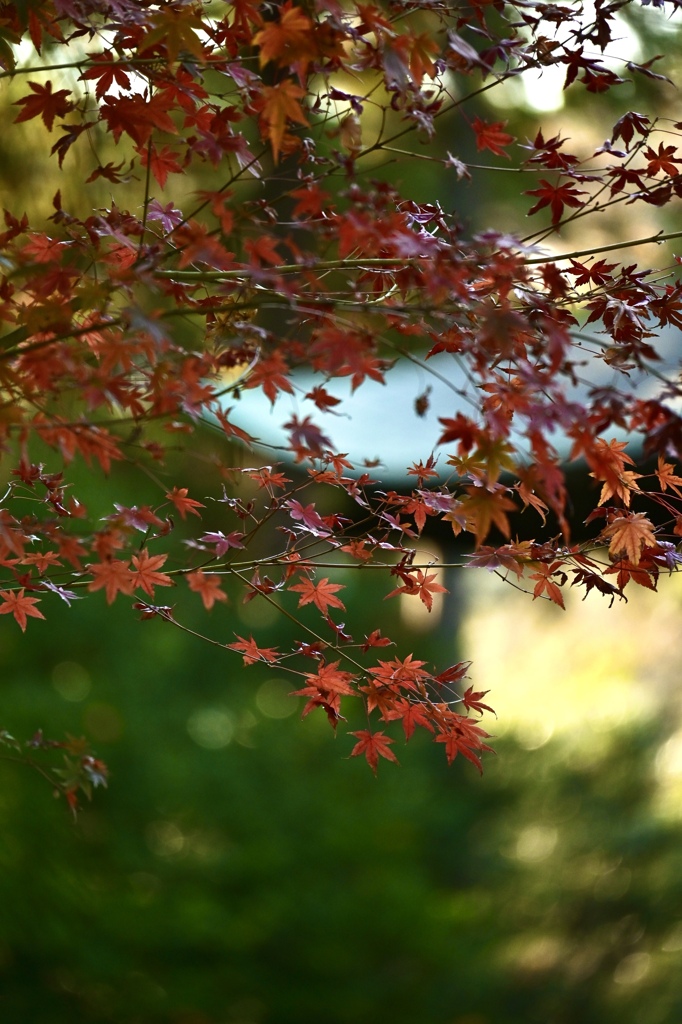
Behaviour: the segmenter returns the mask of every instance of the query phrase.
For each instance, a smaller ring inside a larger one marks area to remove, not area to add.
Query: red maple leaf
[[[645,150],[644,155],[648,162],[647,169],[647,173],[651,175],[655,175],[660,171],[674,178],[678,173],[678,169],[677,164],[682,162],[682,157],[676,157],[677,150],[675,146],[666,146],[660,142],[657,153],[650,146]]]
[[[114,84],[124,91],[128,91],[130,86],[130,79],[124,68],[114,62],[113,54],[109,52],[98,53],[94,54],[90,58],[94,64],[81,74],[81,80],[87,80],[98,79],[95,93],[96,97],[99,101]]]
[[[288,377],[289,368],[281,351],[277,350],[261,359],[250,371],[248,376],[242,384],[245,389],[261,387],[273,405],[277,397],[278,391],[283,391],[293,395],[293,388]]]
[[[433,594],[447,592],[447,588],[433,581],[436,579],[437,573],[426,574],[421,570],[416,570],[404,577],[404,585],[397,588],[387,595],[385,600],[398,594],[417,595],[424,604],[429,612],[432,610],[433,600]]]
[[[250,665],[260,661],[270,663],[276,662],[279,656],[276,648],[259,648],[252,636],[247,640],[236,633],[237,641],[226,645],[228,648],[242,653],[244,665]]]
[[[515,137],[503,131],[507,122],[486,123],[476,116],[473,122],[472,127],[476,137],[476,144],[479,151],[488,150],[497,155],[510,159],[509,154],[505,152],[503,147],[507,146],[515,141]]]
[[[365,653],[372,647],[382,647],[389,646],[394,642],[387,638],[382,636],[379,629],[375,629],[365,638],[365,642],[361,648]]]
[[[316,673],[306,673],[307,686],[314,686],[329,699],[329,694],[344,695],[353,695],[354,691],[350,685],[354,677],[350,672],[339,669],[340,660],[320,665]]]
[[[174,151],[169,146],[164,146],[159,149],[153,145],[149,146],[138,147],[138,153],[140,157],[142,166],[149,166],[154,177],[161,189],[165,188],[166,182],[169,174],[179,174],[183,173],[183,167],[179,162],[180,154]]]
[[[382,731],[373,733],[368,730],[360,730],[350,734],[358,738],[358,742],[354,747],[350,755],[352,757],[364,755],[375,776],[377,772],[378,760],[380,756],[395,763],[399,763],[394,753],[390,750],[390,746],[394,741]]]
[[[455,715],[447,718],[442,731],[436,738],[435,742],[444,743],[449,765],[460,754],[476,766],[478,770],[482,773],[482,765],[479,757],[474,751],[483,751],[492,752],[492,748],[483,741],[490,735],[480,727],[469,721],[466,717]]]
[[[338,590],[345,589],[343,585],[330,583],[328,578],[323,578],[316,584],[312,579],[306,579],[300,583],[287,588],[300,594],[298,608],[313,602],[323,614],[327,615],[329,607],[345,609],[344,603],[334,595]]]
[[[468,710],[474,709],[481,713],[485,710],[494,714],[493,709],[486,704],[482,703],[481,699],[490,691],[473,691],[473,686],[470,686],[465,692],[462,698],[462,702]]]
[[[53,93],[51,81],[47,81],[44,86],[33,82],[27,83],[35,95],[27,95],[16,101],[16,105],[23,105],[23,110],[16,116],[14,124],[29,120],[37,116],[41,117],[47,129],[51,132],[55,117],[63,117],[75,107],[69,98],[71,94],[68,90],[59,90]]]
[[[26,629],[28,616],[42,619],[46,617],[34,606],[41,600],[38,598],[26,596],[23,588],[17,591],[0,591],[0,597],[5,602],[0,608],[0,614],[12,614],[24,633]]]
[[[107,125],[117,143],[124,132],[130,136],[138,146],[146,144],[155,129],[177,135],[177,129],[169,116],[166,100],[160,93],[147,100],[141,93],[128,97],[124,96],[112,97],[100,107],[101,116]]]
[[[554,185],[545,179],[539,179],[540,188],[528,191],[523,194],[538,196],[538,201],[527,213],[531,215],[550,205],[552,216],[552,224],[554,225],[561,221],[565,205],[576,209],[583,206],[585,202],[578,197],[587,193],[583,190],[579,190],[569,183],[561,185]]]
[[[428,704],[415,701],[410,701],[405,698],[400,698],[385,716],[387,720],[401,719],[403,726],[406,742],[410,739],[417,724],[433,733],[435,730],[431,720],[432,715]]]

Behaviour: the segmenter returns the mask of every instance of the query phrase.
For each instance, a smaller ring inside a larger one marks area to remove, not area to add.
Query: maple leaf
[[[183,166],[178,162],[179,154],[166,145],[159,149],[153,144],[149,147],[138,148],[142,166],[149,164],[152,173],[160,188],[164,189],[169,173],[178,174],[183,173]]]
[[[630,471],[623,470],[618,479],[611,478],[604,482],[598,503],[598,505],[604,504],[610,497],[615,496],[621,499],[625,506],[629,508],[631,497],[631,492],[640,490],[639,485],[635,482],[643,475]],[[590,476],[596,476],[592,472]]]
[[[486,704],[482,703],[481,699],[490,691],[482,691],[474,692],[471,685],[465,692],[462,698],[462,702],[468,710],[474,709],[481,713],[485,710],[495,714],[494,710]]]
[[[648,135],[650,128],[650,119],[645,115],[630,111],[621,117],[614,127],[611,141],[613,142],[618,138],[622,138],[627,148],[631,142],[635,132],[643,136]]]
[[[88,583],[88,590],[93,592],[101,589],[105,590],[107,603],[112,604],[119,592],[125,595],[132,594],[134,587],[134,575],[129,568],[129,562],[110,558],[103,562],[88,565],[87,569],[95,578]]]
[[[584,205],[584,201],[578,197],[586,194],[584,190],[577,189],[569,183],[561,185],[553,185],[545,179],[539,179],[540,188],[527,191],[523,194],[538,196],[538,201],[527,213],[531,215],[550,205],[552,217],[552,224],[555,225],[561,221],[564,207],[578,208]]]
[[[256,239],[246,241],[245,248],[248,253],[252,263],[257,266],[268,265],[273,266],[283,263],[282,258],[276,249],[277,239],[268,235],[261,235]]]
[[[674,466],[664,461],[663,457],[659,453],[658,460],[658,466],[656,473],[661,489],[664,493],[668,487],[678,496],[682,498],[682,493],[679,489],[682,484],[682,478],[674,474]]]
[[[313,401],[320,410],[325,411],[329,411],[335,406],[341,403],[341,399],[337,398],[332,395],[323,387],[318,385],[305,395],[305,398]]]
[[[323,449],[331,447],[332,442],[307,415],[300,421],[295,413],[284,425],[284,429],[288,430],[290,435],[290,447],[297,453],[297,457],[305,457],[311,452],[319,458],[322,454]]]
[[[306,95],[306,90],[286,78],[275,86],[267,86],[263,88],[260,104],[266,137],[270,140],[274,162],[278,162],[288,121],[307,126],[309,122],[301,106],[300,100]]]
[[[644,513],[633,513],[626,516],[618,517],[603,530],[603,536],[612,538],[609,548],[609,554],[616,557],[624,553],[634,566],[638,566],[644,547],[657,547],[653,525]]]
[[[249,641],[235,633],[238,641],[225,645],[230,649],[240,652],[243,656],[243,663],[247,666],[258,662],[275,663],[278,659],[279,655],[276,648],[259,648],[251,634]]]
[[[202,570],[196,570],[187,574],[186,579],[190,589],[194,592],[199,594],[201,598],[205,609],[210,610],[214,605],[216,601],[228,601],[227,595],[221,590],[221,575],[214,573],[207,573]]]
[[[266,357],[259,360],[249,373],[243,384],[244,389],[252,389],[260,386],[274,406],[278,392],[283,391],[293,395],[293,387],[287,376],[289,367],[281,351],[277,350]]]
[[[329,607],[338,608],[344,610],[345,606],[340,599],[335,596],[336,592],[345,588],[342,584],[329,583],[328,578],[323,578],[316,584],[310,578],[288,588],[291,591],[300,593],[298,608],[313,602],[325,616]]]
[[[172,586],[173,582],[170,576],[158,571],[168,558],[168,554],[150,555],[145,548],[139,554],[132,557],[132,563],[134,567],[133,589],[142,588],[149,596],[154,597],[154,586]]]
[[[655,564],[651,564],[646,568],[641,565],[634,565],[626,559],[621,559],[603,571],[605,575],[617,574],[617,580],[618,588],[622,591],[630,580],[637,584],[653,591],[657,590],[657,580],[660,568]]]
[[[616,596],[626,601],[627,600],[618,587],[608,582],[600,575],[587,569],[579,568],[581,569],[573,569],[574,576],[571,585],[585,586],[586,590],[583,600],[585,600],[588,594],[594,589],[611,599],[611,605]]]
[[[317,537],[329,537],[333,532],[323,518],[316,512],[314,502],[304,507],[296,499],[292,499],[284,503],[289,510],[290,517],[304,526],[306,531]]]
[[[69,98],[71,94],[68,90],[59,90],[53,93],[51,81],[47,81],[44,86],[33,82],[28,81],[28,85],[33,91],[34,95],[27,95],[16,101],[16,105],[23,105],[23,109],[16,117],[14,123],[24,122],[40,115],[48,131],[52,130],[55,117],[63,117],[75,107]]]
[[[465,489],[469,496],[462,501],[462,511],[466,517],[466,529],[475,534],[477,548],[485,539],[494,524],[506,538],[510,537],[510,527],[506,512],[516,510],[516,505],[506,495],[507,489],[496,483],[490,487],[467,486]]]
[[[258,483],[259,488],[269,489],[271,488],[284,489],[287,483],[291,483],[291,479],[286,477],[282,472],[273,472],[273,467],[266,466],[256,470],[249,471],[249,476]]]
[[[25,595],[24,587],[17,591],[0,591],[0,597],[4,602],[0,609],[0,614],[11,614],[19,625],[24,633],[27,625],[27,617],[33,617],[42,619],[46,618],[35,606],[41,599]]]
[[[438,68],[432,57],[440,52],[440,48],[436,40],[431,37],[427,31],[410,38],[410,71],[415,85],[420,88],[425,74],[429,76],[432,80],[436,78],[438,73]]]
[[[213,531],[205,534],[200,538],[200,542],[215,545],[215,554],[216,558],[221,558],[230,548],[240,549],[244,548],[243,538],[244,534],[239,531],[233,531],[226,536],[222,531]]]
[[[162,11],[153,12],[148,19],[148,29],[139,41],[138,46],[140,54],[158,48],[160,44],[165,47],[168,63],[175,62],[182,53],[195,58],[200,64],[205,62],[204,48],[197,32],[205,33],[206,27],[199,17],[186,8],[179,10],[168,8]]]
[[[252,42],[260,48],[259,63],[261,68],[270,61],[274,61],[283,66],[303,60],[309,61],[316,57],[317,51],[312,30],[314,25],[301,8],[287,0],[279,9],[279,20],[267,22],[263,29],[254,36]]]
[[[656,175],[660,170],[674,178],[678,173],[677,163],[682,162],[682,157],[674,157],[677,151],[675,146],[666,146],[661,142],[656,153],[650,146],[645,150],[644,155],[648,160],[647,173],[651,175]]]
[[[388,638],[382,636],[379,629],[374,629],[366,638],[361,648],[365,653],[372,647],[383,647],[392,645],[393,641]]]
[[[426,574],[421,570],[415,570],[404,577],[404,585],[397,588],[387,595],[385,599],[401,594],[417,595],[430,613],[432,609],[433,601],[433,595],[437,593],[447,593],[447,588],[433,581],[437,578],[437,573]]]
[[[118,86],[120,90],[127,92],[130,87],[130,78],[125,68],[114,62],[113,53],[105,52],[90,56],[94,65],[85,70],[80,76],[80,80],[90,80],[97,79],[95,94],[97,99],[101,100],[104,95],[114,85]]]
[[[130,136],[139,147],[146,144],[155,129],[171,134],[177,134],[177,129],[169,115],[166,101],[160,93],[148,100],[140,94],[129,96],[110,97],[100,108],[101,117],[107,124],[115,141],[118,142],[124,132]]]
[[[482,741],[489,737],[489,733],[462,716],[456,716],[456,721],[446,723],[441,733],[436,737],[435,742],[444,743],[448,764],[451,764],[459,753],[476,766],[482,774],[482,766],[480,758],[474,751],[478,750],[492,752],[492,748]]]
[[[476,117],[473,122],[472,127],[476,136],[476,144],[479,151],[488,149],[496,155],[510,159],[509,154],[505,152],[504,147],[509,145],[515,141],[515,137],[501,130],[506,126],[507,122],[487,123]]]
[[[325,664],[321,664],[316,673],[306,673],[305,677],[309,686],[313,686],[324,694],[351,695],[355,692],[351,686],[353,676],[350,672],[339,669],[340,660]]]
[[[536,573],[531,574],[529,578],[537,581],[533,593],[533,599],[543,595],[562,608],[565,608],[563,597],[559,586],[566,582],[566,574],[559,571],[563,564],[560,560],[547,565],[541,565]],[[559,583],[553,581],[551,577],[555,575],[558,576]]]
[[[379,756],[395,763],[399,763],[394,753],[390,750],[390,746],[394,741],[382,731],[373,733],[368,730],[361,730],[350,733],[359,740],[351,752],[350,757],[364,756],[376,776]]]
[[[415,658],[410,654],[403,659],[395,658],[390,661],[379,661],[378,666],[370,670],[371,674],[384,685],[393,687],[396,691],[400,688],[412,690],[417,690],[425,680],[429,678],[429,674],[423,670],[425,662]]]
[[[428,705],[401,697],[385,715],[386,720],[401,719],[403,726],[406,741],[410,740],[416,726],[420,726],[433,733],[435,732],[430,716],[430,710]]]
[[[205,507],[202,503],[188,497],[188,488],[180,488],[174,487],[171,492],[166,493],[165,497],[172,501],[184,521],[187,514],[190,513],[197,516],[202,516],[196,509]]]

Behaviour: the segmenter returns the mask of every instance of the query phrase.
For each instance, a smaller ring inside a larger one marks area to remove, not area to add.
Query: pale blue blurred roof
[[[383,479],[403,480],[407,467],[420,460],[425,461],[432,452],[441,453],[441,471],[446,475],[444,448],[435,447],[443,429],[437,418],[455,416],[460,412],[478,421],[477,407],[482,393],[468,381],[451,356],[443,354],[430,360],[423,366],[403,359],[386,372],[386,385],[368,379],[352,393],[350,377],[326,381],[322,375],[310,373],[292,374],[295,395],[280,393],[274,407],[260,389],[243,389],[239,400],[229,399],[230,419],[272,450],[272,462],[291,459],[285,425],[294,414],[301,420],[307,417],[330,439],[329,448],[336,453],[346,453],[358,473],[363,472],[365,460],[381,462]],[[589,386],[603,387],[612,384],[624,390],[632,389],[641,398],[661,395],[661,380],[644,372],[632,370],[625,376],[594,360],[587,349],[584,355],[591,381],[577,384],[570,397],[581,403],[586,400]],[[655,369],[674,379],[679,370],[682,333],[670,327],[655,342],[662,357]],[[333,412],[323,412],[305,394],[317,385],[323,385],[328,393],[342,400]],[[557,432],[548,438],[559,452],[568,454],[569,443],[566,437]],[[428,391],[428,406],[422,416],[417,413],[416,400]],[[511,440],[521,452],[528,449],[527,440],[516,433]],[[613,427],[606,431],[606,436],[629,440],[623,431]],[[578,346],[575,351],[576,362],[581,363],[581,352]],[[632,438],[634,446],[640,439]]]

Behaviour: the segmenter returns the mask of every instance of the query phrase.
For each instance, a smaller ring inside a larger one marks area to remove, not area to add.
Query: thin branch
[[[600,253],[635,247],[641,245],[660,243],[673,239],[682,237],[682,231],[671,232],[667,233],[661,231],[656,234],[642,238],[618,242],[582,250],[577,250],[559,255],[542,257],[535,257],[523,260],[528,265],[536,264],[553,263]]]

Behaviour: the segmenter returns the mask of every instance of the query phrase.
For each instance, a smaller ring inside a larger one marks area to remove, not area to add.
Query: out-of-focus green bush
[[[402,766],[383,765],[376,780],[363,762],[346,760],[353,742],[346,734],[335,739],[321,711],[301,722],[289,681],[186,636],[163,621],[135,622],[125,607],[92,600],[34,625],[31,642],[2,622],[4,725],[23,736],[43,720],[54,731],[86,732],[111,768],[111,785],[73,825],[63,802],[52,802],[45,782],[22,767],[0,763],[0,1012],[2,1021],[59,1024],[319,1024],[372,1024],[380,1018],[403,1024],[661,1024],[682,1019],[682,830],[655,817],[654,759],[664,736],[658,726],[612,735],[591,753],[558,741],[531,752],[501,740],[481,779],[467,762],[446,768],[441,750],[423,737],[396,749]],[[234,606],[217,609],[211,620],[224,639],[249,629]],[[281,623],[268,626],[269,644],[292,643]]]

